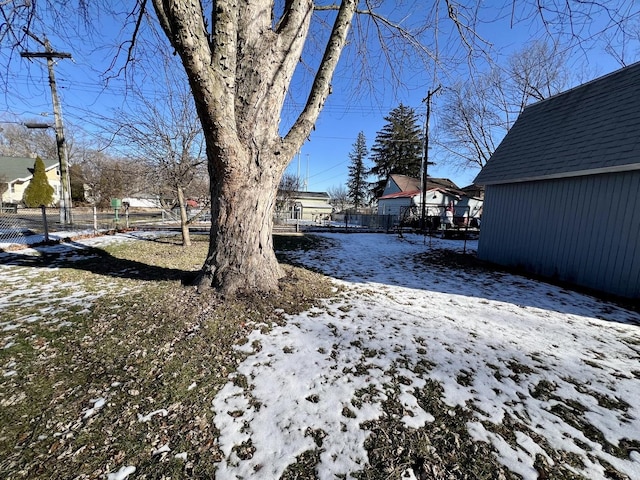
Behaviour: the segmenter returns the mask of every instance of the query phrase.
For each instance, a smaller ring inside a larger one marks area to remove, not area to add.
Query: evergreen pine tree
[[[32,178],[23,195],[23,201],[26,206],[30,208],[40,207],[41,205],[47,206],[51,204],[53,199],[54,188],[49,183],[46,174],[44,163],[40,157],[36,157],[34,165]]]
[[[400,104],[384,118],[387,123],[383,127],[376,135],[375,142],[371,150],[374,167],[369,171],[379,179],[372,184],[371,193],[376,198],[380,197],[384,189],[389,174],[400,174],[418,178],[420,174],[423,148],[423,133],[414,110],[410,107]]]
[[[367,174],[364,163],[368,153],[366,145],[366,139],[364,134],[361,130],[358,135],[352,151],[349,155],[351,162],[349,168],[349,172],[347,185],[349,198],[353,203],[356,209],[364,205],[366,201],[369,186],[366,180]]]

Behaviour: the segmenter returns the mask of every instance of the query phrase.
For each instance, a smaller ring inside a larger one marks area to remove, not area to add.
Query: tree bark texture
[[[212,221],[209,251],[198,282],[200,287],[211,286],[229,295],[242,288],[263,291],[276,289],[281,272],[273,250],[272,236],[273,214],[279,181],[287,165],[308,137],[329,94],[331,78],[346,40],[346,36],[357,4],[355,0],[343,0],[305,106],[291,129],[281,138],[279,129],[281,111],[310,27],[314,3],[310,0],[293,0],[284,2],[282,16],[273,21],[273,0],[216,0],[210,19],[205,16],[200,2],[186,0],[152,0],[161,25],[181,59],[188,77],[206,140],[211,189]]]
[[[282,273],[274,253],[272,238],[273,214],[280,174],[279,170],[269,170],[261,174],[255,168],[253,174],[246,175],[244,169],[238,169],[238,173],[222,182],[214,182],[212,191],[212,219],[211,235],[208,253],[199,282],[199,287],[211,286],[225,293],[233,293],[240,288],[246,288],[263,291],[275,288]]]
[[[180,216],[181,231],[183,246],[190,246],[191,244],[190,234],[188,222],[188,217],[187,213],[186,202],[184,192],[181,186],[178,186],[176,189],[178,200]]]

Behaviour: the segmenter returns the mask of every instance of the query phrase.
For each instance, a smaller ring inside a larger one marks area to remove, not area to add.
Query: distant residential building
[[[470,197],[453,182],[445,178],[435,178],[429,177],[426,186],[426,196],[425,209],[428,217],[441,217],[446,221],[448,212],[460,222],[469,217],[478,217],[482,211],[482,199]],[[382,196],[377,199],[378,215],[393,215],[402,218],[421,215],[422,199],[422,187],[420,179],[396,174],[391,174],[388,179]]]
[[[32,171],[36,158],[0,156],[0,181],[7,184],[7,188],[2,194],[2,203],[5,204],[9,203],[20,204],[22,200],[24,192],[33,177]],[[58,167],[58,161],[43,159],[46,174],[49,184],[54,188],[53,203],[58,204],[61,193],[61,188],[60,173]]]
[[[156,194],[147,194],[141,193],[136,195],[122,198],[123,204],[127,204],[129,208],[140,208],[159,209],[163,207],[160,196]]]
[[[276,214],[276,218],[281,221],[297,220],[308,221],[318,221],[327,220],[330,218],[333,208],[329,202],[330,198],[329,194],[325,192],[308,192],[295,191],[291,192],[287,192],[286,199],[280,202]]]

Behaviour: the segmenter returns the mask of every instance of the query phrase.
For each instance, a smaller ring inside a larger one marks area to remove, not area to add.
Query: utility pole
[[[308,153],[306,154],[307,158],[306,175],[306,177],[304,183],[304,190],[305,192],[308,191],[309,173],[309,155]]]
[[[51,91],[55,124],[55,131],[60,172],[61,182],[60,211],[60,220],[61,224],[68,225],[72,224],[71,211],[71,192],[68,160],[63,125],[61,108],[58,96],[55,76],[54,71],[54,58],[59,59],[72,58],[71,53],[55,52],[46,37],[42,40],[29,32],[25,32],[31,37],[43,46],[45,50],[44,52],[21,52],[21,57],[26,58],[46,58],[48,67],[49,83]]]
[[[434,91],[429,90],[426,98],[422,100],[426,103],[426,115],[425,128],[424,145],[423,160],[422,183],[421,219],[421,229],[424,233],[426,226],[426,201],[428,165],[433,165],[434,163],[428,161],[429,137],[429,129],[430,111],[431,97],[437,93],[442,86],[438,86]]]

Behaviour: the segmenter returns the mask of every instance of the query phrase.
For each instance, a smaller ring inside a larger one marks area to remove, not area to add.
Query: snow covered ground
[[[226,457],[219,469],[220,479],[245,478],[277,478],[304,452],[320,448],[319,478],[329,479],[361,469],[368,462],[364,444],[368,433],[362,422],[379,418],[391,385],[401,385],[400,399],[405,409],[404,422],[408,427],[428,429],[434,415],[420,406],[416,394],[430,378],[442,384],[445,404],[474,412],[467,426],[473,438],[493,444],[500,462],[527,480],[539,477],[533,465],[537,454],[547,456],[545,448],[577,454],[584,467],[574,470],[591,479],[606,478],[601,460],[632,478],[640,478],[640,453],[635,449],[624,459],[606,452],[602,445],[556,416],[554,406],[581,405],[583,418],[612,444],[640,440],[640,322],[637,314],[590,297],[517,276],[425,267],[415,256],[442,248],[461,248],[461,243],[435,240],[430,245],[417,236],[327,234],[336,247],[318,252],[299,252],[294,259],[336,278],[336,286],[344,289],[323,306],[288,319],[288,324],[265,334],[255,330],[244,348],[251,353],[236,373],[246,381],[231,380],[212,402],[222,449]],[[513,445],[487,426],[500,424],[506,415],[523,421],[529,428],[515,432],[518,445]],[[241,454],[243,444],[256,449],[249,458]],[[415,476],[410,467],[405,473],[407,479]],[[417,365],[432,365],[427,373]],[[366,390],[366,402],[358,401]]]
[[[421,237],[377,234],[325,234],[332,248],[288,254],[293,260],[335,278],[336,295],[319,306],[296,316],[285,316],[286,323],[267,332],[258,326],[241,348],[249,354],[211,404],[223,457],[216,479],[277,479],[306,452],[317,452],[319,479],[342,478],[365,467],[369,460],[365,445],[371,424],[386,415],[382,404],[391,397],[402,404],[404,426],[429,432],[436,414],[421,401],[420,392],[434,382],[442,386],[442,399],[453,415],[459,410],[468,413],[467,431],[475,440],[490,443],[499,462],[525,479],[539,478],[534,464],[541,456],[549,465],[555,461],[552,452],[563,451],[574,459],[569,469],[590,479],[607,479],[606,464],[631,479],[640,478],[640,320],[635,312],[565,289],[505,273],[448,267],[446,263],[426,260],[463,247],[461,241],[426,240]],[[112,241],[134,241],[137,235],[117,235],[46,247],[69,259],[79,254],[83,244],[95,246]],[[20,276],[29,274],[27,267],[10,268],[11,253],[0,254],[2,278],[20,286]],[[128,465],[109,475],[111,479],[135,478],[136,465]],[[403,478],[415,478],[420,474],[407,465]],[[574,422],[566,422],[563,415],[569,410],[577,415]],[[510,439],[499,428],[508,419]],[[12,325],[0,322],[6,336]],[[478,244],[469,241],[466,248],[473,251]],[[101,405],[98,398],[92,408],[95,414]],[[85,291],[83,301],[91,303],[91,296]],[[0,307],[12,300],[0,298]],[[30,255],[28,248],[19,255]]]

